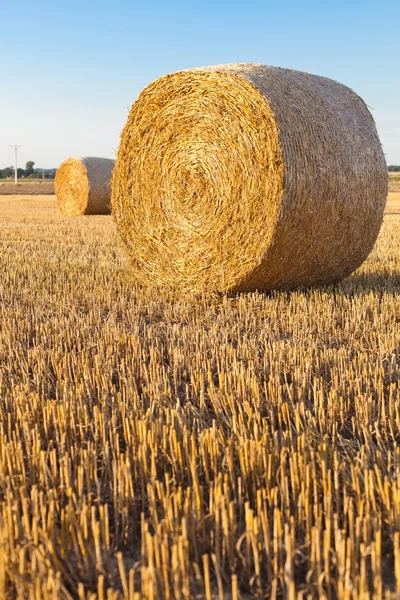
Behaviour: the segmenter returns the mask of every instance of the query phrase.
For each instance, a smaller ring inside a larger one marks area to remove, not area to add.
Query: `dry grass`
[[[43,180],[38,180],[22,179],[18,181],[17,186],[13,181],[7,180],[0,180],[0,195],[54,195],[54,180],[45,179]]]
[[[389,192],[389,198],[388,203],[386,209],[388,213],[391,213],[396,212],[400,210],[400,191],[398,192]]]
[[[399,393],[400,221],[397,200],[390,204],[377,245],[365,264],[351,277],[337,286],[286,293],[258,294],[171,303],[167,297],[145,295],[130,278],[111,217],[71,218],[59,216],[54,198],[4,197],[0,199],[0,323],[0,598],[115,600],[272,597],[303,598],[398,598],[400,593],[400,397]]]
[[[374,245],[381,225],[387,193],[388,177],[384,156],[372,117],[365,104],[352,90],[330,79],[291,70],[251,64],[231,64],[193,69],[163,76],[144,89],[132,107],[122,134],[113,176],[112,206],[119,233],[131,256],[140,281],[171,288],[179,293],[192,293],[289,289],[299,285],[326,284],[340,281],[362,264]]]
[[[389,174],[389,192],[400,192],[400,172],[392,172],[390,173]]]

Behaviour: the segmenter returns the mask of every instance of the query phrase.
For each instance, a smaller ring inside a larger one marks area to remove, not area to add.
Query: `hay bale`
[[[60,209],[62,213],[69,216],[101,214],[110,214],[111,192],[111,178],[115,161],[107,158],[89,157],[81,157],[77,158],[70,158],[64,161],[57,170],[55,180],[55,191]]]
[[[352,90],[332,80],[296,71],[252,64],[233,64],[194,69],[164,76],[149,85],[133,105],[123,131],[113,176],[112,207],[118,230],[143,279],[183,291],[264,290],[336,282],[347,276],[363,262],[373,247],[381,225],[387,193],[387,172],[384,157],[373,120],[365,104]]]

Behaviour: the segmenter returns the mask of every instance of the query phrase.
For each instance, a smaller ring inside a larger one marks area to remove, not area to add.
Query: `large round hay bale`
[[[66,159],[57,170],[55,180],[55,191],[60,209],[62,213],[69,216],[101,214],[110,214],[111,194],[111,179],[115,161],[107,158],[91,157],[80,157]]]
[[[251,64],[233,64],[194,69],[164,76],[149,85],[133,105],[123,131],[113,176],[112,208],[119,232],[142,278],[183,291],[264,290],[336,282],[347,276],[363,262],[373,247],[381,225],[387,193],[387,171],[384,157],[373,120],[364,102],[350,89],[330,79],[291,70]]]

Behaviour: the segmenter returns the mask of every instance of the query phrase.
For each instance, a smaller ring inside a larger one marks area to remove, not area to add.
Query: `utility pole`
[[[17,184],[18,177],[17,170],[17,153],[18,149],[22,146],[18,145],[10,145],[10,147],[14,148],[14,160],[15,178],[15,184]]]

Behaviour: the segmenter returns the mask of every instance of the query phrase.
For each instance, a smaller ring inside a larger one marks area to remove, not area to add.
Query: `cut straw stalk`
[[[119,232],[126,245],[142,281],[153,282],[185,292],[263,290],[336,282],[347,276],[363,262],[373,247],[381,225],[387,193],[387,172],[384,157],[373,120],[364,102],[350,89],[332,80],[296,71],[252,64],[234,64],[193,69],[161,77],[146,88],[133,105],[123,132],[113,177],[112,207]]]
[[[55,190],[59,207],[62,213],[69,216],[101,214],[110,214],[111,192],[111,179],[114,161],[106,158],[90,157],[81,157],[77,158],[69,158],[62,163],[57,171],[55,181]]]

